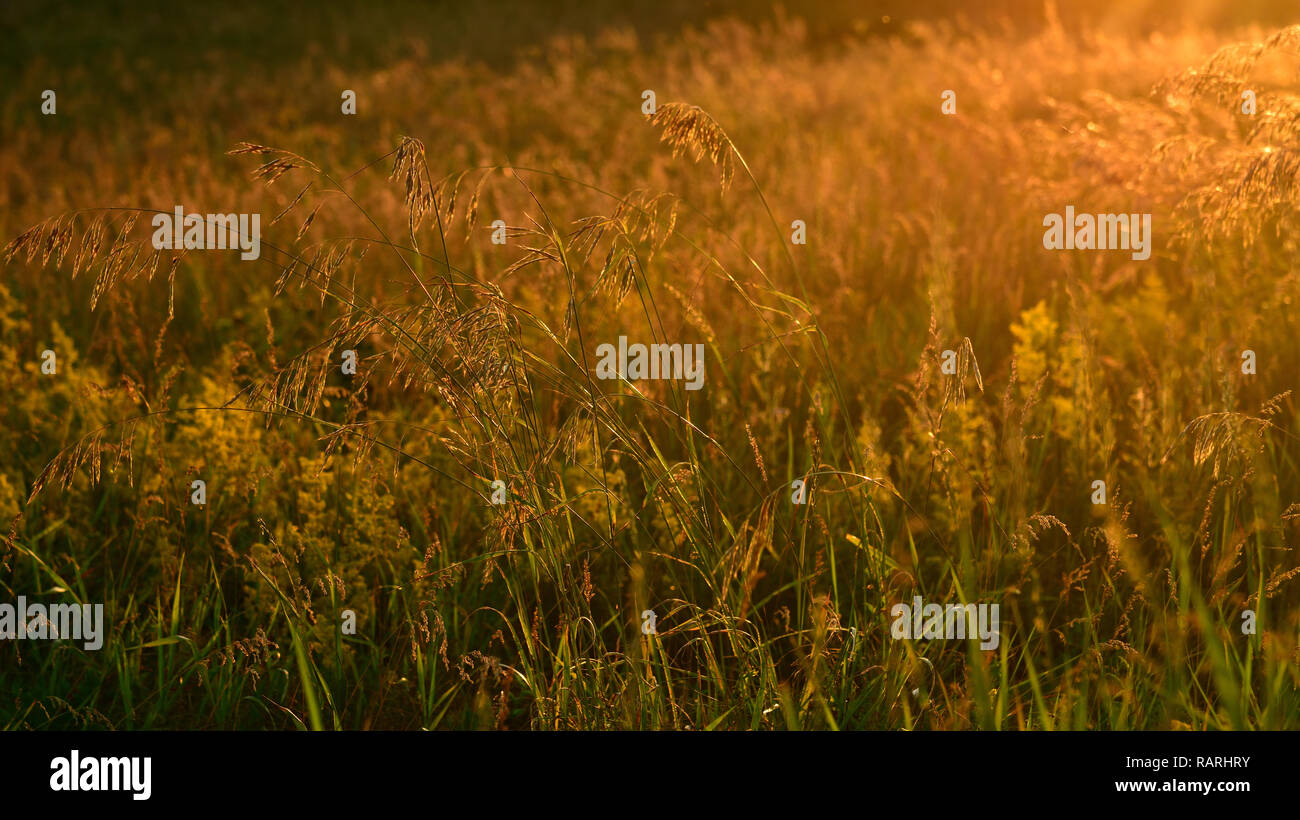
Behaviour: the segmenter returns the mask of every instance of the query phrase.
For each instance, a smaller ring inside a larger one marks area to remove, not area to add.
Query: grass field
[[[0,640],[0,727],[11,729],[1300,729],[1300,441],[1297,232],[1300,222],[1300,33],[1281,3],[1222,3],[1183,14],[1091,15],[1034,3],[1033,14],[870,16],[835,3],[805,15],[748,4],[633,4],[601,16],[570,2],[548,12],[505,2],[463,10],[398,2],[357,21],[330,4],[310,16],[279,7],[175,17],[12,8],[5,13],[0,155],[0,390],[0,602],[104,604],[105,642]],[[1152,214],[1151,254],[1044,248],[1044,216],[1065,210]],[[151,219],[174,210],[261,215],[261,252],[155,249]],[[898,639],[893,607],[915,600],[999,606],[999,641]],[[598,378],[599,346],[629,342],[703,345],[704,382]]]

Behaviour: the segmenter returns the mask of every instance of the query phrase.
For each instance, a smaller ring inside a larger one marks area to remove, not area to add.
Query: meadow
[[[1106,26],[1048,15],[1036,26],[846,17],[833,26],[789,13],[594,23],[534,31],[507,19],[491,51],[451,47],[493,21],[448,22],[448,42],[401,36],[401,17],[350,33],[325,9],[301,54],[262,34],[246,63],[231,54],[232,22],[214,22],[210,49],[92,51],[67,63],[37,55],[13,72],[0,100],[0,235],[6,243],[0,296],[0,602],[104,603],[108,636],[97,652],[70,641],[0,641],[0,727],[8,729],[1300,729],[1300,445],[1296,175],[1300,168],[1300,27],[1253,25]],[[180,206],[201,213],[261,213],[261,253],[155,250],[150,219]],[[1044,248],[1044,216],[1065,210],[1151,214],[1151,255]],[[703,385],[597,378],[598,346],[631,341],[703,346]],[[1000,641],[896,639],[890,608],[918,597],[941,604],[998,604]],[[57,114],[40,113],[44,88],[57,91]],[[355,91],[356,115],[341,113],[342,91]]]

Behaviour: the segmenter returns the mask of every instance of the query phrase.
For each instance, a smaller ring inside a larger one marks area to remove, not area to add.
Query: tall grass
[[[378,133],[273,125],[267,143],[241,142],[182,171],[120,163],[102,182],[135,195],[103,209],[51,196],[54,215],[19,233],[6,251],[14,281],[0,293],[8,420],[1,435],[0,508],[14,520],[0,557],[4,595],[105,602],[112,632],[100,654],[68,644],[0,643],[3,727],[844,729],[1296,728],[1297,472],[1292,246],[1295,105],[1285,81],[1294,28],[1221,52],[1221,35],[1191,32],[1148,41],[1049,27],[1032,38],[915,27],[902,37],[813,50],[791,22],[763,30],[730,23],[678,35],[651,56],[626,31],[552,44],[545,56],[498,75],[473,65],[407,63],[369,78]],[[258,263],[151,248],[147,219],[182,200],[197,211],[262,211],[266,228]],[[1041,217],[1072,202],[1087,210],[1155,214],[1154,257],[1042,251]],[[596,379],[595,348],[618,337],[707,345],[706,387]],[[891,639],[889,607],[910,598],[1001,606],[1001,645]],[[644,84],[685,100],[639,116]],[[33,354],[48,345],[61,353],[58,377],[41,376]],[[1260,91],[1255,119],[1234,112],[1244,86]],[[959,117],[939,114],[939,93],[957,90]],[[208,505],[188,503],[193,478],[208,482]],[[805,219],[810,243],[791,245],[788,224]],[[358,375],[340,373],[341,351],[359,351]],[[1258,353],[1258,374],[1241,374],[1239,352]],[[940,372],[942,351],[958,353],[955,377]],[[496,218],[509,224],[505,247],[490,242]],[[792,481],[806,481],[809,504],[792,504]],[[1108,504],[1090,501],[1096,479],[1107,481]],[[1244,609],[1257,613],[1257,633],[1241,633]],[[507,486],[507,504],[490,503],[494,480]],[[657,613],[656,635],[640,630],[645,609]]]

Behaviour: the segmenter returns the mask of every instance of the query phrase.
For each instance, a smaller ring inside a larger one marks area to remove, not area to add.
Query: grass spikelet
[[[420,140],[403,136],[397,150],[390,179],[399,180],[405,189],[405,203],[408,213],[408,231],[414,243],[417,230],[425,217],[436,206],[425,157],[425,147]]]
[[[651,124],[662,129],[661,140],[673,145],[674,157],[683,152],[690,153],[697,162],[705,156],[720,170],[720,186],[724,191],[729,187],[734,171],[734,146],[720,125],[706,112],[697,106],[683,103],[671,102],[657,107],[655,113],[649,118]]]

